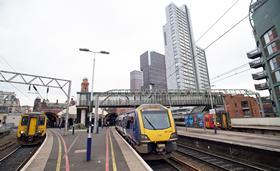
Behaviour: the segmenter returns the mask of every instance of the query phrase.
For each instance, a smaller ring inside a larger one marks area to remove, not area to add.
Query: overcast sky
[[[87,77],[91,83],[92,64],[93,54],[78,51],[79,48],[88,48],[94,51],[104,50],[109,51],[110,55],[97,54],[94,85],[95,91],[106,91],[112,89],[128,89],[130,81],[129,72],[140,68],[140,55],[147,50],[153,50],[164,54],[164,47],[162,26],[166,23],[165,8],[171,2],[178,6],[186,4],[190,10],[195,40],[227,9],[237,0],[152,0],[104,0],[100,1],[94,0],[0,0],[0,69],[10,71],[68,79],[73,81],[72,96],[76,97],[76,92],[80,90],[82,78]],[[210,79],[233,68],[249,62],[245,54],[256,47],[249,21],[246,19],[220,40],[206,50]],[[215,39],[242,18],[248,14],[250,0],[240,0],[236,5],[216,26],[196,44],[204,48]],[[212,84],[217,88],[241,88],[254,90],[254,84],[259,82],[252,80],[251,74],[257,71],[251,70]],[[16,92],[22,104],[33,105],[33,101],[38,95],[28,93],[28,85],[16,85],[25,95],[7,83],[0,83],[0,90]],[[57,99],[61,102],[67,100],[61,91],[50,89],[49,98],[52,102]],[[46,88],[38,88],[44,98],[46,96]],[[250,68],[246,67],[239,71]]]

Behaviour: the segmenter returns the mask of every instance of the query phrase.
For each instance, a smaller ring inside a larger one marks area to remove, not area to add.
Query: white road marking
[[[81,149],[79,150],[75,150],[74,153],[85,153],[86,151],[86,149]]]

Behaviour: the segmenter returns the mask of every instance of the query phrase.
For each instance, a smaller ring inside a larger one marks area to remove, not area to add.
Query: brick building
[[[229,113],[231,118],[253,117],[261,117],[260,109],[258,104],[255,98],[238,94],[240,95],[225,95],[225,101],[226,109]]]

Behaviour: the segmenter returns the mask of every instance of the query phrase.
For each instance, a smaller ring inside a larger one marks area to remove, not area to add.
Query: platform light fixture
[[[92,79],[91,88],[90,109],[89,124],[89,128],[87,142],[87,147],[86,160],[89,161],[91,160],[91,152],[92,138],[91,134],[92,126],[92,113],[93,111],[92,106],[93,94],[94,75],[95,65],[95,57],[97,53],[104,54],[110,54],[110,53],[106,51],[102,51],[96,52],[86,48],[79,48],[79,51],[89,52],[94,54],[93,62]],[[98,120],[97,122],[98,116],[98,111],[94,116],[94,132],[98,134]]]

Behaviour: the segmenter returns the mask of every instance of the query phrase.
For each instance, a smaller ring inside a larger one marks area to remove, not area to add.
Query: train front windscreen
[[[152,130],[157,130],[166,129],[170,127],[170,121],[169,117],[168,112],[167,110],[146,110],[142,111],[142,119],[144,123],[144,127],[147,129]]]

